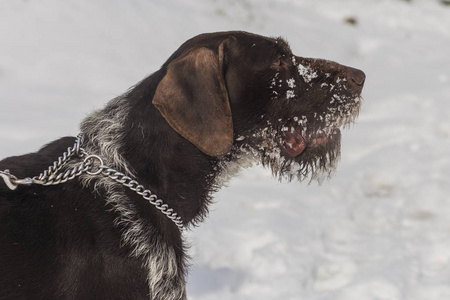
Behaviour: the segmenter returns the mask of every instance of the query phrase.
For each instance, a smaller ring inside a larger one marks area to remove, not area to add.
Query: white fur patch
[[[124,194],[124,187],[107,177],[84,174],[79,178],[85,188],[94,180],[94,190],[102,189],[106,192],[105,200],[119,216],[115,221],[116,227],[123,228],[122,239],[122,244],[131,247],[133,257],[140,258],[144,261],[143,266],[148,272],[147,280],[150,292],[149,300],[163,299],[168,300],[181,300],[186,299],[185,282],[182,272],[178,269],[175,251],[172,247],[164,242],[162,238],[154,238],[157,234],[153,232],[152,227],[143,219],[139,215],[138,211],[131,200]],[[129,111],[126,97],[119,97],[109,102],[105,109],[94,112],[82,122],[81,129],[86,138],[87,143],[82,146],[88,154],[101,156],[107,166],[123,171],[127,176],[133,176],[133,170],[121,156],[120,151],[123,141],[123,127]],[[67,168],[71,168],[76,162],[68,163]]]

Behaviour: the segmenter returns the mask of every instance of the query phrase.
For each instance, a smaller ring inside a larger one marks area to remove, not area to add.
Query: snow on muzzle
[[[300,98],[299,101],[307,101],[317,109],[312,114],[294,117],[292,121],[286,123],[282,128],[280,133],[281,139],[279,143],[284,153],[291,157],[297,157],[306,150],[312,148],[319,148],[334,143],[341,127],[352,123],[358,115],[360,106],[360,97],[366,76],[363,71],[326,60],[309,58],[293,57],[293,63],[297,67],[298,73],[303,80],[307,87],[304,91],[305,99]],[[303,121],[294,122],[295,119]]]

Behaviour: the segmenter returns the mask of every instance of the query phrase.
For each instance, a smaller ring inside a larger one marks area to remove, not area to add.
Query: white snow
[[[295,82],[296,84],[296,82],[294,78],[291,78],[286,81],[288,85],[289,88],[295,88],[296,86]]]
[[[217,194],[208,219],[199,227],[188,233],[193,261],[188,281],[188,295],[193,300],[255,299],[362,300],[435,300],[450,299],[450,57],[450,6],[444,6],[437,0],[383,0],[379,1],[359,0],[276,0],[178,1],[174,0],[88,1],[29,0],[31,1],[0,1],[0,157],[27,153],[60,136],[77,134],[79,122],[92,110],[100,107],[158,68],[180,44],[190,37],[203,32],[240,29],[270,36],[282,36],[288,40],[296,55],[329,59],[361,69],[367,74],[362,109],[357,124],[343,134],[341,162],[333,178],[321,185],[301,183],[279,183],[260,167],[246,169]],[[346,24],[344,18],[356,18],[356,25]]]
[[[313,79],[318,77],[318,75],[311,67],[300,64],[297,65],[299,75],[301,75],[306,83],[310,83]]]
[[[294,90],[287,90],[286,93],[286,99],[288,100],[296,97]]]

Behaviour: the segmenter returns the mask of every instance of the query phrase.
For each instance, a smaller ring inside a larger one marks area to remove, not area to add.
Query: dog
[[[187,41],[173,53],[160,69],[137,84],[124,94],[110,101],[103,109],[93,112],[81,124],[82,138],[66,137],[51,142],[35,153],[3,159],[0,163],[0,258],[0,299],[154,299],[173,300],[186,299],[185,283],[187,254],[182,228],[198,224],[206,216],[212,195],[239,165],[257,161],[270,169],[276,178],[291,180],[323,180],[332,174],[340,155],[341,128],[353,123],[360,110],[365,75],[362,71],[325,60],[295,56],[285,40],[243,32],[218,32],[199,35]]]

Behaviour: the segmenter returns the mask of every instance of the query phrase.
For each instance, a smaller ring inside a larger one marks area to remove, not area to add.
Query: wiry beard
[[[270,169],[273,175],[281,181],[284,180],[290,181],[294,180],[303,181],[305,180],[321,182],[331,176],[336,167],[340,157],[340,132],[334,134],[333,140],[328,142],[324,145],[315,148],[309,147],[301,154],[294,158],[288,156],[283,154],[283,150],[279,144],[280,137],[278,131],[271,128],[268,128],[252,133],[252,137],[243,143],[233,151],[242,157],[251,158],[255,163],[260,163],[265,167]]]
[[[297,157],[293,158],[288,158],[282,155],[276,156],[272,155],[269,151],[263,151],[260,156],[261,161],[264,166],[269,168],[272,172],[273,176],[277,177],[280,181],[284,179],[289,181],[296,180],[300,181],[309,180],[310,182],[314,180],[320,183],[331,176],[336,168],[340,157],[340,133],[339,136],[335,138],[336,140],[318,148],[308,148],[301,154]]]
[[[303,181],[317,181],[319,184],[332,176],[339,162],[341,153],[341,133],[339,128],[347,128],[355,121],[359,113],[361,102],[361,98],[357,97],[349,100],[344,104],[336,108],[332,108],[326,113],[319,115],[310,116],[310,120],[305,117],[294,117],[285,121],[278,119],[275,126],[268,120],[263,120],[267,124],[261,128],[240,136],[233,149],[233,155],[238,155],[242,157],[250,158],[253,162],[260,163],[271,170],[272,174],[281,181],[285,180],[290,181],[294,180]],[[326,142],[319,145],[307,144],[305,149],[300,155],[293,157],[286,154],[282,146],[282,131],[294,127],[300,128],[303,137],[318,135],[320,134],[326,136]]]

